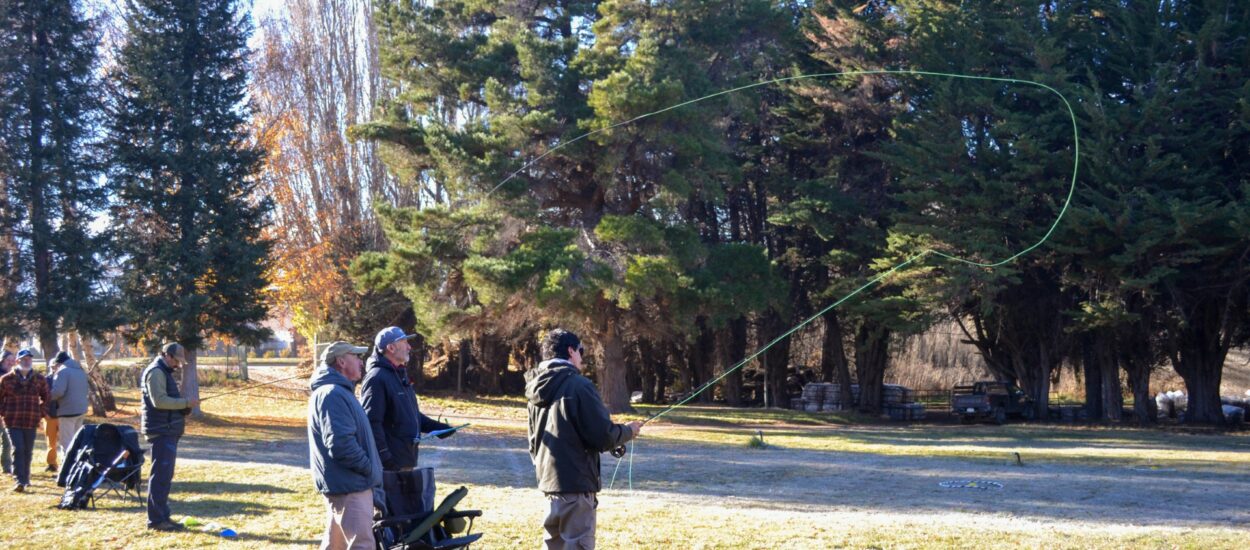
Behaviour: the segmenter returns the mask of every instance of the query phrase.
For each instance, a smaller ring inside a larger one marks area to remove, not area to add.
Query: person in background
[[[0,378],[0,415],[3,419],[13,447],[13,474],[16,483],[12,489],[16,492],[24,492],[30,485],[30,470],[36,434],[40,420],[45,416],[49,393],[46,379],[33,371],[33,354],[28,350],[21,350],[17,355],[19,366]]]
[[[368,417],[355,396],[355,385],[363,378],[363,363],[358,355],[368,352],[368,347],[359,347],[340,341],[329,345],[322,354],[321,363],[313,374],[308,409],[308,431],[311,470],[317,490],[324,495],[327,505],[327,525],[320,548],[336,550],[354,549],[371,550],[376,547],[372,528],[374,508],[386,509],[382,490],[382,466]]]
[[[63,461],[67,459],[66,455],[75,436],[83,424],[88,405],[89,386],[86,374],[79,363],[66,352],[62,351],[55,356],[53,363],[58,366],[51,384],[50,393],[59,427],[58,437],[55,443],[49,442],[50,463],[55,462],[54,445],[58,450]]]

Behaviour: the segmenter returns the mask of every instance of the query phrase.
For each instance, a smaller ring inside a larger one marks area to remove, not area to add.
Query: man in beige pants
[[[594,549],[597,495],[601,488],[599,454],[619,447],[639,434],[642,423],[614,424],[593,383],[581,374],[584,349],[576,334],[560,329],[550,331],[542,343],[543,363],[528,373],[526,386],[529,448],[541,491],[547,496],[550,508],[544,523],[544,543],[548,549]]]
[[[57,366],[50,385],[50,399],[56,403],[55,417],[59,425],[57,439],[54,450],[53,443],[49,440],[49,465],[55,462],[55,450],[59,449],[62,462],[73,462],[73,457],[66,456],[76,434],[83,425],[89,402],[89,385],[87,376],[80,364],[65,351],[60,351],[51,363]]]
[[[308,429],[311,469],[316,487],[327,499],[327,527],[320,548],[338,550],[375,548],[372,520],[375,506],[384,507],[382,488],[382,465],[367,415],[354,394],[355,385],[361,380],[363,364],[359,356],[369,350],[343,342],[334,342],[327,347],[311,380],[312,394],[309,401]]]

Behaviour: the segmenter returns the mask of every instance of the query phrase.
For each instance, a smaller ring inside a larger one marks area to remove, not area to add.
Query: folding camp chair
[[[443,550],[465,548],[482,537],[481,533],[471,534],[474,519],[481,516],[481,512],[477,510],[458,511],[453,508],[468,494],[467,488],[461,487],[449,495],[436,507],[432,506],[434,491],[433,471],[429,467],[397,472],[384,472],[383,480],[388,515],[379,518],[373,524],[378,550]]]
[[[65,463],[58,478],[58,485],[67,488],[66,498],[70,497],[73,490],[81,492],[90,488],[92,507],[95,500],[110,495],[114,495],[124,499],[132,497],[140,502],[144,501],[141,472],[144,459],[143,451],[139,446],[137,433],[132,427],[110,424],[84,425],[75,436],[67,457],[74,459]]]

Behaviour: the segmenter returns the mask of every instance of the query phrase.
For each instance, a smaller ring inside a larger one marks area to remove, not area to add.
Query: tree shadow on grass
[[[223,481],[190,481],[182,482],[175,479],[174,486],[180,492],[199,494],[248,493],[295,493],[291,489],[279,486],[249,483],[242,483]]]
[[[263,516],[280,509],[291,509],[295,507],[272,506],[244,500],[214,499],[182,500],[176,494],[171,496],[171,507],[175,516],[182,515],[198,518],[216,518],[241,515],[246,516]]]

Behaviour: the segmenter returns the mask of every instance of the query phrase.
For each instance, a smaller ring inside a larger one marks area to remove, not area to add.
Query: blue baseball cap
[[[386,346],[402,339],[414,338],[417,334],[405,334],[403,330],[398,327],[391,326],[384,329],[375,335],[374,344],[375,349],[380,355],[385,350]]]
[[[18,352],[17,357],[19,360],[28,357],[33,357],[33,353],[27,349],[23,349]]]

